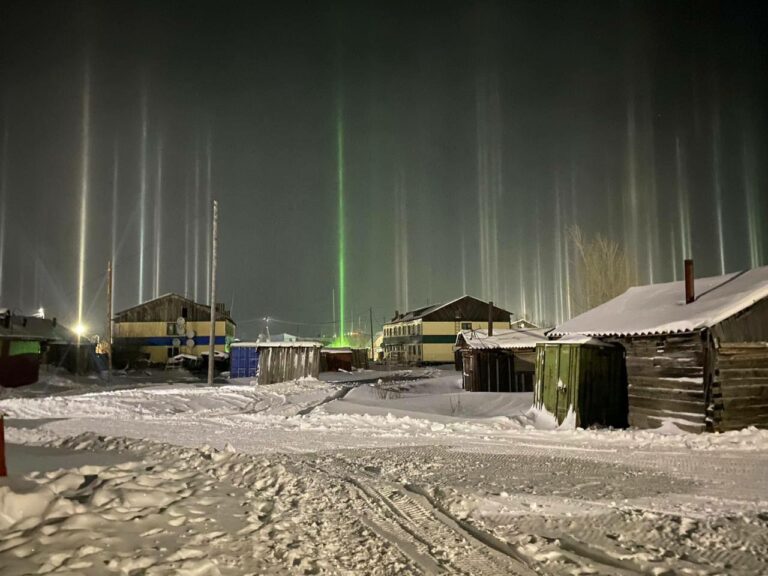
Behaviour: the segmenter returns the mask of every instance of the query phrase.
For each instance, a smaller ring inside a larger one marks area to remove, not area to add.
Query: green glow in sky
[[[343,95],[340,87],[338,96],[336,125],[337,137],[337,170],[338,214],[338,283],[339,305],[339,332],[332,346],[337,347],[345,347],[349,345],[345,335],[345,312],[346,308],[345,289],[345,230],[344,197],[344,134],[343,111]]]

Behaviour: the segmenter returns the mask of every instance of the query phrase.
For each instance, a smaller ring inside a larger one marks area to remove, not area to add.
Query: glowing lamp
[[[87,331],[87,327],[81,323],[79,323],[74,327],[74,331],[77,336],[83,336],[85,335]]]

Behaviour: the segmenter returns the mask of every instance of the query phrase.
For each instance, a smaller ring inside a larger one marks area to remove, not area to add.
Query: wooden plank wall
[[[270,384],[310,377],[317,378],[319,371],[320,352],[318,348],[308,347],[265,347],[260,349],[258,380],[259,384]]]
[[[700,333],[692,334],[626,338],[618,340],[626,349],[626,364],[629,389],[629,425],[640,428],[657,428],[664,420],[672,418],[679,428],[693,432],[700,432],[706,430],[706,411],[707,405],[704,378],[706,347]]]
[[[722,342],[717,350],[713,383],[713,393],[712,397],[714,428],[719,431],[736,430],[749,426],[768,427],[768,342]]]
[[[528,362],[519,360],[517,354],[505,350],[485,349],[466,349],[462,351],[463,357],[463,385],[466,390],[476,392],[533,392],[533,366]],[[526,378],[523,374],[530,374]]]

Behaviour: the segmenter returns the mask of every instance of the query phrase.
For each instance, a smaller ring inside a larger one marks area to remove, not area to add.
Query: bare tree
[[[619,243],[599,234],[592,238],[585,236],[579,227],[575,225],[569,229],[569,237],[573,244],[574,286],[572,293],[572,305],[575,313],[580,313],[593,308],[617,296],[627,290],[633,283],[629,258]]]

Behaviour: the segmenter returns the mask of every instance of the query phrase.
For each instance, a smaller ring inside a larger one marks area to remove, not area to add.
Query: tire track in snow
[[[482,576],[493,576],[499,574],[511,574],[526,576],[535,574],[521,555],[506,544],[477,529],[468,530],[452,517],[444,513],[419,491],[399,484],[380,480],[362,468],[352,469],[348,462],[340,466],[338,460],[333,467],[322,470],[353,486],[365,495],[366,509],[357,512],[375,526],[374,530],[381,537],[387,539],[420,566],[425,573],[433,574],[441,572]]]

